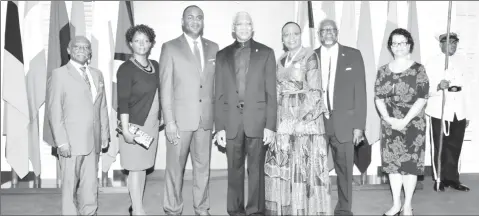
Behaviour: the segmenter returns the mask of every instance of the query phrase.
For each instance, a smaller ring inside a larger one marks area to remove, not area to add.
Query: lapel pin
[[[343,56],[345,56],[343,52],[342,55]]]
[[[258,49],[256,49],[255,52],[258,52]]]

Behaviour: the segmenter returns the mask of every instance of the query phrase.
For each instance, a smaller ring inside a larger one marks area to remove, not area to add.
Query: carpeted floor
[[[443,193],[437,193],[432,190],[433,184],[432,180],[428,178],[423,181],[424,188],[421,190],[417,190],[413,202],[414,211],[415,215],[479,215],[479,174],[462,174],[461,177],[462,182],[471,188],[471,192],[461,192],[450,189]],[[59,193],[25,194],[5,194],[2,188],[1,203],[1,215],[59,215],[61,206]],[[355,190],[353,193],[353,211],[355,215],[380,215],[390,207],[391,203],[390,190]],[[98,215],[128,215],[128,208],[130,204],[128,193],[103,193],[99,195],[99,204]],[[164,215],[162,207],[163,199],[163,181],[154,179],[148,182],[146,188],[144,203],[146,212],[151,215]],[[211,181],[210,196],[211,198],[210,203],[211,207],[210,212],[213,215],[226,215],[226,193],[227,183],[225,179],[215,179]],[[184,208],[183,215],[193,215],[192,185],[192,181],[185,181],[183,190]],[[337,191],[333,191],[333,203],[335,204],[337,200]]]

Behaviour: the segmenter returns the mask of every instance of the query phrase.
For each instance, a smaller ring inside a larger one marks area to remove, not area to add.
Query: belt
[[[237,104],[237,108],[242,109],[244,109],[244,102],[240,102]]]

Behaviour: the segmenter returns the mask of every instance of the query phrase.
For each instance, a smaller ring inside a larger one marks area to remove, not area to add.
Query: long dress
[[[141,146],[137,144],[132,144],[126,143],[123,136],[119,134],[120,161],[122,167],[127,170],[132,170],[136,171],[143,170],[153,167],[156,157],[158,145],[159,128],[160,124],[158,119],[160,104],[158,97],[158,91],[156,91],[149,113],[143,126],[135,125],[138,127],[149,135],[153,137],[153,142],[147,150]],[[146,77],[151,76],[151,80],[152,79],[158,78],[153,74]],[[139,73],[145,73],[141,69],[137,68]],[[155,72],[158,73],[157,67]]]
[[[411,120],[403,130],[399,131],[392,129],[390,124],[381,119],[381,140],[382,168],[384,172],[391,173],[423,175],[424,171],[425,150],[426,128],[426,116],[423,108],[418,115]],[[427,75],[423,65],[415,62],[412,66],[400,73],[393,73],[389,68],[388,63],[379,69],[375,85],[375,93],[376,99],[384,99],[389,116],[400,119],[405,117],[415,102],[421,98],[426,99],[429,91],[429,83]]]
[[[283,55],[277,66],[278,116],[276,142],[269,145],[266,155],[265,170],[265,183],[266,215],[331,215],[331,190],[327,162],[327,143],[324,136],[325,132],[323,118],[323,114],[325,110],[322,96],[321,77],[318,57],[311,48],[302,48],[292,61],[291,65],[283,67],[288,54]]]

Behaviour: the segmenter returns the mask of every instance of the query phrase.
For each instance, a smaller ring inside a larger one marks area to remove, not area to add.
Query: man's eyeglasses
[[[392,42],[391,47],[396,47],[400,46],[403,47],[407,45],[409,43],[405,42],[401,42],[397,43],[396,42]]]
[[[322,34],[326,34],[327,32],[332,33],[336,33],[337,31],[337,29],[335,28],[331,28],[329,29],[321,29],[318,31]]]

